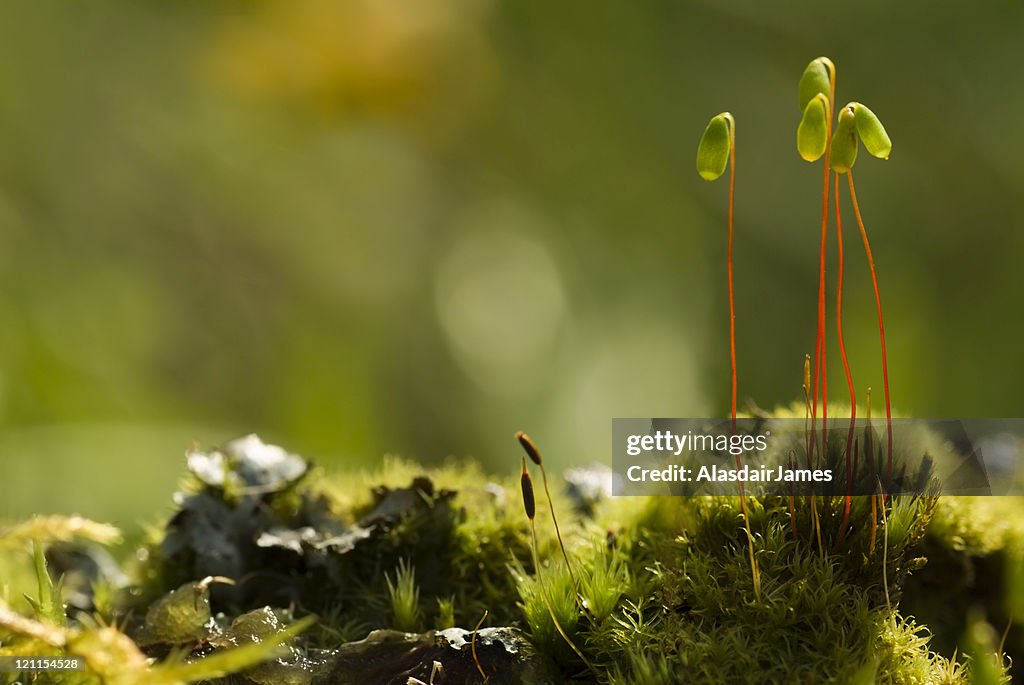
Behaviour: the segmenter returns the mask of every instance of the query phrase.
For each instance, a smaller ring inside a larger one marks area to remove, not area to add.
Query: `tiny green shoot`
[[[421,615],[419,605],[419,590],[415,578],[415,570],[409,561],[402,559],[395,571],[395,577],[393,581],[390,575],[386,575],[386,582],[391,605],[394,624],[396,629],[407,632],[414,632],[420,629]]]

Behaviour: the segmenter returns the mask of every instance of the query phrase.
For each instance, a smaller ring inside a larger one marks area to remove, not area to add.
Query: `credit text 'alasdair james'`
[[[764,466],[751,468],[748,464],[738,468],[728,468],[715,465],[706,465],[696,469],[675,465],[659,469],[645,469],[635,464],[627,469],[626,475],[629,480],[635,482],[831,482],[833,478],[831,469],[788,469],[780,466],[774,469]]]

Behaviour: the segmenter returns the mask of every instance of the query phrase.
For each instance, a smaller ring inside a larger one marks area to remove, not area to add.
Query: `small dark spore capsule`
[[[535,501],[532,480],[525,466],[525,458],[522,462],[521,484],[524,506],[527,515],[530,520],[534,520],[535,514]]]
[[[539,466],[542,466],[542,460],[538,449],[529,436],[522,432],[518,432],[515,436],[533,463]]]

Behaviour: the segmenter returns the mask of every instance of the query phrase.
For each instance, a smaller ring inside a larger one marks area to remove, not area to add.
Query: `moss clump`
[[[843,497],[748,498],[746,510],[761,578],[761,599],[755,598],[743,512],[736,497],[572,499],[554,487],[555,507],[563,517],[562,530],[573,574],[568,573],[545,502],[536,507],[540,568],[533,566],[529,531],[513,476],[492,480],[473,467],[455,464],[427,471],[405,462],[387,461],[379,472],[331,478],[292,456],[251,439],[193,457],[174,515],[155,529],[131,568],[129,585],[83,612],[63,605],[45,569],[34,606],[0,612],[2,653],[90,654],[89,670],[75,682],[183,682],[235,672],[232,683],[404,682],[401,672],[428,682],[435,660],[450,670],[434,682],[475,682],[481,669],[495,682],[804,682],[967,683],[970,658],[1001,678],[1004,660],[992,657],[997,644],[980,638],[954,653],[964,633],[985,637],[987,624],[969,606],[981,596],[991,621],[1000,617],[1006,576],[994,570],[1024,538],[1019,522],[983,504],[951,497],[855,498],[844,538],[839,539]],[[67,521],[10,528],[6,544],[20,550],[30,538],[66,539]],[[980,595],[977,584],[952,582],[967,564],[993,588]],[[551,612],[584,657],[577,655],[556,628]]]
[[[650,662],[638,669],[636,653],[622,655],[642,681],[666,659],[675,666],[675,682],[785,682],[844,682],[853,670],[870,668],[872,682],[943,682],[937,675],[948,667],[945,659],[929,651],[920,627],[885,605],[885,589],[859,565],[846,566],[844,555],[820,554],[811,539],[793,539],[786,508],[750,507],[762,582],[762,601],[756,601],[740,525],[738,504],[730,499],[694,501],[695,520],[688,532],[673,540],[664,540],[655,571],[655,613],[647,630],[654,644],[648,646]],[[891,563],[896,569],[905,562],[905,548],[893,543]],[[888,592],[896,594],[899,586],[892,585]]]

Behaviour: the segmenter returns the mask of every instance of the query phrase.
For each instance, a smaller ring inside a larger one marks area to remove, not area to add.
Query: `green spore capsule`
[[[814,162],[824,154],[828,141],[828,102],[826,97],[819,93],[808,102],[797,130],[797,146],[800,157],[809,162]]]
[[[834,64],[826,57],[818,57],[807,65],[801,77],[799,84],[799,104],[801,111],[805,110],[809,102],[819,94],[829,98],[831,89],[832,75],[834,71]]]
[[[853,102],[848,106],[853,108],[856,127],[856,131],[868,152],[875,157],[888,160],[892,147],[891,140],[878,117],[868,108],[861,103]]]
[[[715,180],[721,176],[727,167],[732,143],[732,129],[734,122],[731,113],[723,112],[712,118],[706,128],[701,138],[698,148],[696,162],[697,171],[704,180],[711,181]]]
[[[846,173],[850,171],[856,160],[858,149],[857,134],[855,124],[855,115],[851,107],[847,106],[841,111],[831,143],[830,158],[831,168],[838,173]]]

